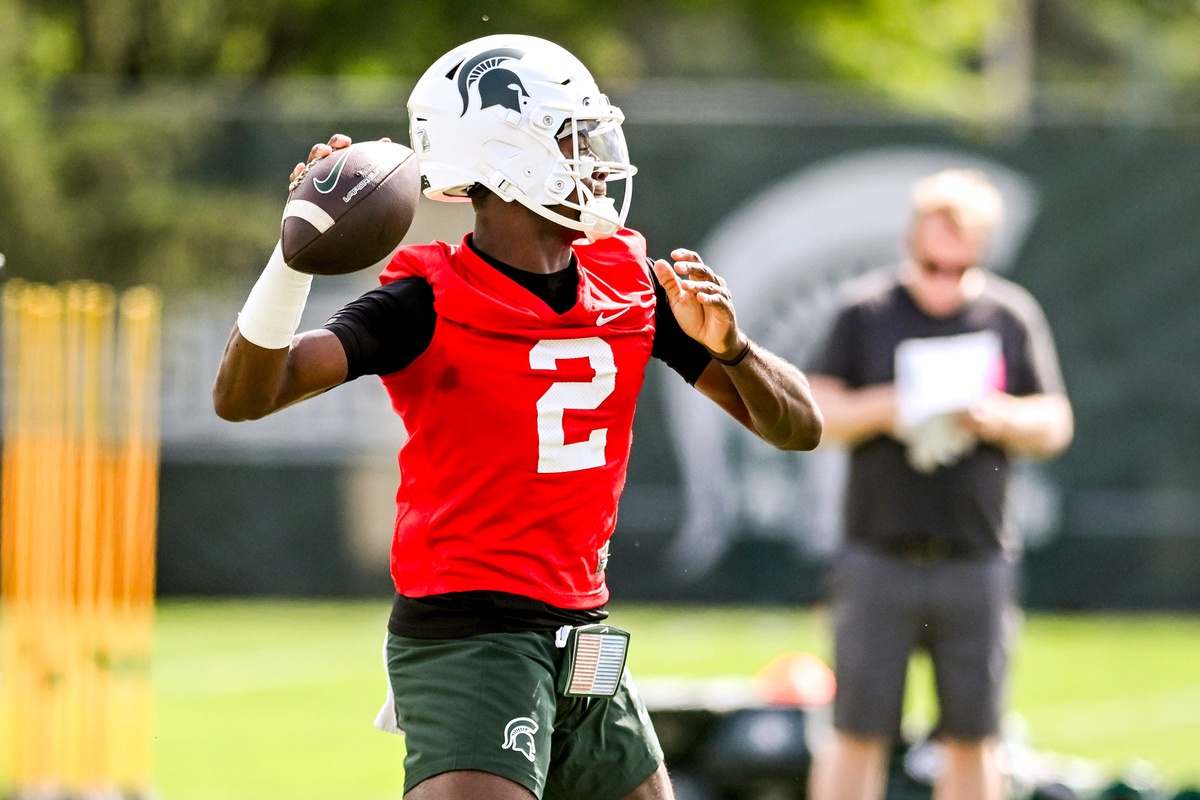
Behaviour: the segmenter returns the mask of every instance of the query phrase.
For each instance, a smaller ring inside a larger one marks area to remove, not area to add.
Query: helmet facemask
[[[612,235],[623,225],[628,212],[632,194],[632,176],[635,170],[630,163],[621,124],[623,118],[615,107],[609,106],[615,113],[599,117],[586,117],[576,114],[566,121],[556,138],[560,143],[560,150],[567,150],[561,161],[574,188],[560,204],[579,212],[578,222],[590,240],[594,240]],[[607,190],[617,181],[623,181],[620,194],[621,206],[617,209],[616,200]],[[603,184],[604,192],[598,196],[592,187]]]

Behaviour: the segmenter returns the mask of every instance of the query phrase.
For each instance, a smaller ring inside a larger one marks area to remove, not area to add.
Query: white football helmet
[[[633,173],[621,125],[625,116],[600,91],[587,68],[564,48],[543,39],[521,35],[492,35],[460,45],[436,61],[419,80],[409,98],[410,140],[420,166],[424,194],[435,201],[468,201],[467,190],[479,183],[507,201],[515,201],[559,225],[586,233],[590,240],[611,236],[625,222],[631,198]],[[609,196],[596,197],[583,179],[602,174],[607,182],[626,180],[620,210]],[[578,219],[560,213],[559,205],[578,210]],[[569,138],[573,145],[564,156],[559,142]]]

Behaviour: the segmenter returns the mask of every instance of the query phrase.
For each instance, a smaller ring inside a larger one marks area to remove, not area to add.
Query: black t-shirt
[[[437,321],[432,289],[423,278],[406,278],[369,291],[340,309],[325,325],[343,345],[348,364],[347,381],[366,375],[389,375],[411,364],[431,343]],[[530,598],[500,592],[474,591],[415,598],[396,596],[388,628],[394,634],[416,638],[454,638],[489,632],[536,630],[553,630],[566,624],[575,625],[603,620],[607,615],[603,608],[579,610],[558,608]],[[657,297],[652,355],[668,365],[693,385],[712,359],[705,348],[682,331],[669,308],[665,290],[654,280]],[[576,301],[579,275],[574,265],[552,274],[531,273],[511,267],[475,249],[483,260],[527,289],[560,315],[570,310]],[[475,247],[468,236],[467,246]]]
[[[895,347],[905,340],[992,331],[999,336],[1004,364],[1004,391],[1015,396],[1063,392],[1063,384],[1049,327],[1037,302],[1023,288],[989,273],[981,294],[953,316],[938,319],[923,312],[893,274],[871,274],[854,284],[809,372],[839,378],[852,389],[894,382]],[[1013,532],[1007,529],[1003,513],[1010,465],[1007,455],[997,447],[982,444],[955,464],[922,474],[908,464],[903,443],[881,434],[857,444],[852,450],[845,502],[846,539],[884,544],[891,540],[910,537],[948,537],[966,554],[981,554],[1018,546]]]
[[[406,367],[427,348],[432,338],[436,321],[432,289],[423,278],[406,278],[373,289],[347,304],[326,323],[325,327],[337,335],[346,353],[348,364],[347,381],[366,375],[388,375]],[[705,348],[682,331],[669,308],[666,292],[654,278],[656,297],[655,322],[652,356],[664,362],[693,386],[712,359]],[[577,298],[578,272],[574,267],[548,274],[531,273],[511,267],[475,249],[482,259],[544,301],[558,314],[571,310]],[[474,249],[471,238],[466,243]]]

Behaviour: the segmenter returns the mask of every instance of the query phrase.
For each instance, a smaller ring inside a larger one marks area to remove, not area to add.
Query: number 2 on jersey
[[[589,381],[556,381],[537,402],[537,425],[539,446],[538,473],[557,473],[577,471],[605,465],[607,427],[591,431],[587,439],[569,444],[565,443],[564,410],[595,410],[615,389],[616,368],[613,352],[609,344],[596,336],[576,339],[541,340],[530,351],[530,367],[539,370],[555,370],[559,360],[587,358],[596,375]]]

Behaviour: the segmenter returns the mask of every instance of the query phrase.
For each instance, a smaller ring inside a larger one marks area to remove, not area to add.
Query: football
[[[335,150],[329,155],[314,161],[292,183],[281,226],[281,245],[285,262],[295,270],[312,275],[338,275],[383,265],[399,245],[411,226],[420,193],[420,173],[416,157],[411,149],[398,143],[379,141],[363,141]]]

